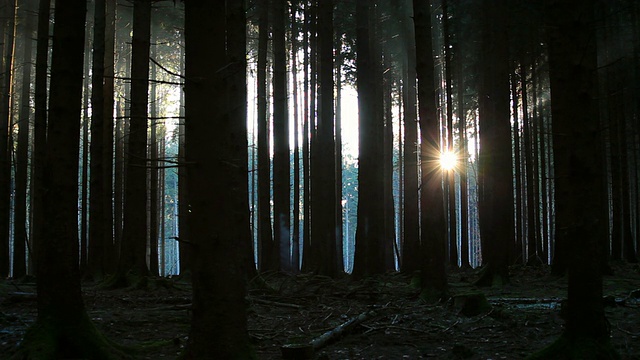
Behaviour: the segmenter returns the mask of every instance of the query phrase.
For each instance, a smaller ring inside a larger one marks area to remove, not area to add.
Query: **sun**
[[[441,153],[440,158],[440,167],[444,170],[449,171],[447,170],[452,170],[456,167],[457,161],[457,157],[455,153],[447,151],[445,151]]]

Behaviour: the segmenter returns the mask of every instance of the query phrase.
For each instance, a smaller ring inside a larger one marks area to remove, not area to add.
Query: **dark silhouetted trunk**
[[[484,272],[477,282],[478,285],[501,286],[508,282],[508,269],[510,248],[514,241],[513,206],[513,187],[510,114],[509,59],[506,27],[507,25],[509,4],[506,0],[492,1],[486,0],[483,4],[483,38],[484,50],[482,54],[482,76],[479,92],[480,150],[479,172],[481,191],[479,201],[479,214],[481,237],[483,241],[483,259],[487,264]]]
[[[359,132],[358,195],[357,226],[353,273],[357,278],[385,272],[384,249],[384,216],[383,195],[384,191],[383,164],[380,160],[383,156],[383,123],[376,112],[375,97],[375,81],[376,57],[372,55],[374,50],[371,43],[378,40],[372,38],[371,29],[370,7],[371,3],[365,0],[357,0],[356,5],[357,86],[358,94]]]
[[[288,272],[290,265],[290,157],[288,105],[287,96],[286,48],[285,35],[286,9],[284,0],[274,0],[273,14],[273,51],[274,55],[273,70],[273,128],[274,140],[273,177],[274,245],[278,254],[277,261],[277,269]]]
[[[185,32],[186,64],[185,71],[186,149],[189,193],[191,206],[188,219],[194,248],[193,257],[193,311],[189,338],[183,355],[184,359],[201,359],[215,356],[222,359],[253,359],[247,328],[245,297],[248,272],[245,265],[251,253],[247,245],[251,242],[248,199],[246,98],[245,21],[243,1],[230,5],[214,2],[185,2]]]
[[[448,286],[445,266],[446,262],[447,228],[444,203],[443,176],[439,161],[441,152],[439,138],[439,125],[435,92],[435,74],[432,43],[430,4],[428,0],[413,0],[416,47],[416,68],[418,83],[418,102],[421,142],[421,151],[420,155],[421,165],[420,205],[421,209],[421,252],[423,259],[421,274],[421,284],[425,298],[429,300],[440,300],[446,295]]]
[[[147,276],[149,272],[146,261],[147,235],[148,222],[147,217],[147,161],[146,157],[147,137],[149,64],[151,0],[136,0],[134,3],[131,72],[131,93],[130,124],[126,156],[126,174],[124,192],[123,237],[122,241],[116,281],[116,286],[123,284],[124,276],[129,272],[141,276]]]

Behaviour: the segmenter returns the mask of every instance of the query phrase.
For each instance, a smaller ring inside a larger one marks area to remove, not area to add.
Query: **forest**
[[[0,329],[0,359],[519,359],[640,359],[640,2],[636,0],[267,0],[208,1],[118,0],[0,0]]]

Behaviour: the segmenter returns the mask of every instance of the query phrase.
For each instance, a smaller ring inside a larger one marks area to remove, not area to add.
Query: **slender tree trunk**
[[[470,259],[469,218],[469,202],[468,179],[468,160],[469,156],[467,142],[467,132],[466,113],[464,99],[464,91],[465,85],[463,73],[463,60],[458,58],[458,64],[457,93],[459,126],[460,142],[460,152],[458,169],[460,178],[460,216],[461,222],[460,226],[461,250],[461,268],[471,268]],[[457,50],[460,54],[462,52],[458,44]]]
[[[534,158],[536,154],[534,150],[532,128],[532,119],[529,115],[529,103],[527,75],[528,66],[525,62],[525,56],[521,56],[520,69],[520,76],[522,96],[522,111],[523,115],[522,119],[523,125],[524,149],[525,163],[526,194],[527,234],[527,264],[539,264],[539,258],[537,252],[539,238],[538,240],[536,229],[537,225],[535,215],[537,211],[535,197],[534,182],[535,184],[534,173]]]
[[[180,111],[179,115],[181,119],[178,125],[178,160],[185,165],[178,168],[178,230],[180,274],[185,277],[189,277],[191,273],[191,260],[193,251],[193,247],[189,230],[188,215],[190,207],[189,202],[189,194],[187,184],[188,179],[186,166],[185,131],[185,106],[184,92],[180,93]],[[180,67],[184,70],[184,53],[180,57],[182,66]]]
[[[408,273],[412,273],[420,269],[420,250],[418,180],[418,156],[419,152],[418,143],[416,100],[416,59],[412,4],[411,0],[406,0],[404,4],[404,23],[405,42],[407,50],[407,61],[405,67],[403,84],[404,96],[403,102],[404,110],[404,207],[404,237],[402,271]]]
[[[291,266],[290,270],[297,274],[300,270],[300,146],[299,141],[300,129],[300,124],[298,90],[298,59],[297,55],[298,51],[298,37],[299,33],[297,25],[297,13],[298,5],[296,0],[291,1],[291,54],[292,92],[293,102],[294,144],[293,159],[294,163],[293,198],[293,228],[292,245]]]
[[[342,71],[343,55],[341,51],[342,45],[341,40],[338,39],[336,51],[335,68],[335,81],[336,85],[335,108],[335,173],[336,210],[335,212],[336,220],[336,251],[338,270],[340,272],[344,271],[344,260],[343,256],[344,252],[343,219],[343,206],[342,202],[343,196],[343,164],[342,141],[342,98]]]
[[[148,150],[149,168],[149,210],[148,214],[149,228],[149,258],[148,262],[151,275],[155,276],[159,276],[159,266],[158,262],[159,258],[158,248],[159,226],[160,209],[159,206],[159,161],[158,130],[157,87],[155,82],[150,85],[150,116],[151,120],[150,141]],[[156,80],[156,65],[152,63],[150,78]],[[154,44],[151,57],[156,60],[156,41],[155,37],[151,40]]]
[[[105,0],[106,4],[105,13],[105,31],[103,72],[104,76],[103,81],[103,98],[104,104],[102,152],[103,165],[102,180],[104,190],[102,203],[104,208],[103,213],[105,232],[103,249],[106,266],[105,269],[108,273],[112,273],[116,270],[117,258],[116,235],[119,229],[114,226],[115,222],[114,205],[114,137],[114,87],[115,65],[115,32],[116,0]]]
[[[89,114],[90,93],[90,80],[88,76],[83,81],[83,104],[82,127],[82,158],[80,207],[81,207],[80,226],[80,270],[84,277],[88,272],[88,246],[89,248],[88,239],[89,236],[88,231],[89,225],[88,221],[89,209],[89,186],[90,188],[89,169],[90,165],[89,160],[89,148],[90,143],[89,134],[90,122],[91,118]],[[89,73],[91,64],[89,56],[85,56],[84,65],[84,74]],[[89,33],[87,34],[85,42],[85,50],[90,48]]]
[[[304,15],[303,44],[304,54],[303,65],[304,69],[303,74],[303,86],[304,90],[303,107],[303,133],[302,137],[303,189],[303,198],[302,202],[303,210],[303,251],[302,267],[303,271],[307,271],[312,268],[311,241],[310,236],[311,218],[310,167],[310,119],[311,113],[316,113],[310,109],[310,98],[311,94],[309,73],[311,61],[310,57],[309,48],[310,43],[309,35],[311,27],[312,18],[308,3],[305,2]]]
[[[147,179],[146,172],[147,122],[150,34],[151,0],[137,0],[134,2],[131,77],[131,98],[130,123],[126,169],[124,205],[124,217],[123,236],[115,286],[121,285],[127,272],[132,272],[139,276],[146,276],[149,272],[146,261],[147,229],[147,200],[146,196]]]
[[[523,264],[525,259],[524,250],[523,221],[522,190],[522,171],[520,123],[518,108],[519,99],[518,90],[518,79],[517,62],[513,62],[513,70],[511,73],[511,87],[512,105],[513,131],[514,143],[514,167],[515,205],[514,209],[515,219],[515,242],[513,248],[513,252],[512,256],[514,264]]]
[[[104,211],[106,207],[104,202],[106,198],[105,192],[111,194],[110,189],[105,188],[104,179],[104,169],[107,165],[104,161],[103,155],[104,137],[104,89],[103,85],[104,77],[105,41],[105,15],[106,5],[105,0],[96,0],[94,7],[95,8],[93,34],[92,87],[91,98],[92,115],[91,122],[91,143],[90,148],[91,158],[89,216],[89,255],[88,259],[89,275],[96,279],[101,279],[107,271],[105,240],[110,224],[105,224]]]
[[[27,197],[28,163],[30,109],[31,72],[32,68],[32,42],[34,29],[34,16],[30,10],[30,3],[26,4],[25,23],[23,31],[23,65],[22,78],[21,105],[19,117],[19,127],[16,152],[14,214],[14,249],[13,278],[19,278],[27,275],[26,251],[28,243],[27,230]]]
[[[34,101],[34,118],[33,141],[32,155],[31,196],[31,257],[34,261],[34,266],[38,256],[37,252],[38,246],[38,241],[42,236],[44,217],[43,209],[44,183],[43,175],[46,140],[47,114],[47,85],[49,34],[50,0],[39,0],[38,11],[36,57]]]
[[[284,0],[274,0],[273,16],[273,44],[274,60],[273,69],[274,73],[273,82],[273,114],[274,154],[273,167],[274,237],[274,244],[278,253],[277,269],[288,272],[291,264],[290,247],[291,243],[290,238],[290,157],[289,134],[289,120],[288,115],[286,57],[285,35],[286,9]]]
[[[318,253],[320,262],[316,264],[318,273],[327,276],[336,277],[340,271],[337,259],[336,232],[336,193],[335,186],[336,166],[334,133],[335,129],[334,114],[333,43],[333,1],[327,0],[318,3],[319,81],[319,113],[315,151],[315,155],[317,161],[316,174],[312,174],[314,181],[312,190],[316,195],[313,203],[312,232],[312,242],[316,245],[315,249]]]
[[[11,188],[11,146],[10,142],[11,132],[11,102],[13,78],[13,61],[15,32],[16,0],[7,0],[5,3],[4,16],[8,19],[2,28],[4,35],[4,45],[2,61],[2,69],[3,73],[0,76],[0,278],[6,278],[9,274],[10,269],[9,264],[9,247],[11,204],[10,198]]]
[[[445,62],[445,74],[447,125],[447,151],[451,153],[455,153],[455,149],[453,137],[453,112],[452,75],[453,71],[451,57],[451,44],[449,26],[449,4],[448,0],[442,0],[443,18],[443,27]],[[452,169],[446,173],[447,178],[445,181],[445,191],[448,202],[448,225],[449,261],[449,265],[455,268],[458,268],[457,226],[455,174],[454,169]]]
[[[269,120],[267,114],[268,101],[267,84],[267,59],[269,32],[268,9],[269,0],[264,0],[260,2],[258,57],[257,71],[258,139],[257,147],[258,157],[258,237],[259,269],[264,270],[278,270],[278,250],[274,244],[273,233],[271,223],[271,195],[270,186],[271,178],[270,174],[271,170],[269,143]]]

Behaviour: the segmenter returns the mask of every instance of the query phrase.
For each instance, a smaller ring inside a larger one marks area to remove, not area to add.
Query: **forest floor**
[[[357,282],[349,278],[336,280],[310,275],[263,275],[266,286],[249,290],[249,331],[259,359],[282,359],[281,347],[286,344],[305,343],[360,315],[362,322],[350,328],[338,339],[315,351],[316,359],[521,359],[551,343],[562,333],[561,301],[566,297],[566,278],[551,277],[547,267],[513,267],[511,271],[511,283],[503,288],[475,288],[471,282],[478,277],[477,271],[454,271],[449,274],[451,296],[483,292],[492,307],[476,315],[469,316],[460,297],[438,304],[424,303],[409,276],[394,273]],[[189,284],[176,279],[155,282],[147,290],[103,290],[86,283],[83,290],[90,317],[101,331],[117,343],[137,348],[139,359],[175,359],[183,348],[189,332],[191,290]],[[612,342],[624,359],[640,359],[640,267],[636,265],[614,265],[615,275],[605,277],[606,314],[611,326]],[[8,358],[14,351],[26,329],[36,318],[35,286],[32,282],[0,281],[0,359]]]

